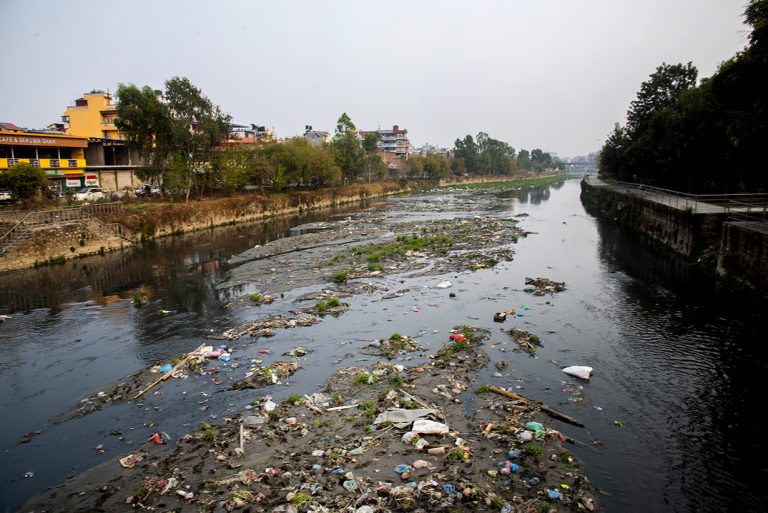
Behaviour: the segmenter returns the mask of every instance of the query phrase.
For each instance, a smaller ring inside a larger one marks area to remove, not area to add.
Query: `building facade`
[[[110,93],[99,90],[94,90],[74,100],[74,104],[67,107],[62,117],[64,131],[69,135],[87,138],[88,144],[85,155],[88,163],[87,173],[96,177],[96,184],[109,192],[120,192],[132,190],[139,181],[134,174],[135,169],[143,164],[138,154],[129,149],[125,134],[121,133],[115,124],[117,117],[117,108]]]
[[[21,163],[27,163],[44,171],[52,190],[59,191],[86,186],[97,186],[99,182],[97,174],[87,171],[87,164],[85,156],[85,151],[88,146],[88,138],[75,136],[18,130],[0,130],[0,172],[4,172],[14,165]]]
[[[398,125],[394,125],[391,129],[379,129],[375,131],[358,131],[358,137],[362,140],[368,135],[374,133],[378,133],[380,138],[377,144],[379,154],[391,169],[402,169],[408,157],[411,146],[407,136],[408,132],[406,129],[401,129]]]
[[[117,117],[117,107],[112,102],[112,95],[103,91],[94,90],[75,100],[73,105],[67,107],[62,118],[66,133],[70,135],[89,137],[95,137],[107,139],[125,139],[115,125]]]

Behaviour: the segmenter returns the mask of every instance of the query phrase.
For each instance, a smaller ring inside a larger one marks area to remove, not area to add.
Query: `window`
[[[68,162],[68,167],[73,168],[77,167],[77,160],[75,159],[69,159]]]
[[[56,168],[60,167],[60,164],[59,159],[50,159],[50,164],[49,164],[51,168]]]
[[[8,161],[8,167],[16,165],[19,163],[19,159],[17,158],[9,158]]]
[[[37,159],[30,159],[30,164],[34,167],[39,168],[40,166],[40,161]]]

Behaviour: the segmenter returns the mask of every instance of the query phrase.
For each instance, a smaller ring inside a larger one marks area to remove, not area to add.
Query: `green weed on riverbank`
[[[532,186],[546,186],[566,180],[566,176],[561,174],[555,175],[529,177],[499,181],[476,183],[456,184],[448,185],[452,188],[470,190],[508,188],[513,187],[518,188]]]

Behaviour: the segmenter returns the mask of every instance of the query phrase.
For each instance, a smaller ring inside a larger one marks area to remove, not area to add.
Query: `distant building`
[[[410,152],[410,156],[424,156],[428,154],[434,154],[443,156],[450,159],[454,158],[454,149],[443,148],[426,142],[423,146],[416,148],[412,148]]]
[[[362,140],[368,135],[374,133],[378,133],[380,137],[377,145],[379,154],[392,170],[394,168],[401,169],[407,160],[411,148],[406,129],[400,129],[398,125],[394,125],[392,129],[380,129],[373,131],[358,131],[358,137]]]
[[[63,190],[70,188],[77,188],[87,185],[98,185],[98,176],[87,171],[85,151],[88,145],[88,138],[27,130],[10,123],[0,123],[0,173],[17,164],[27,163],[44,171],[52,189]]]
[[[311,143],[316,146],[321,146],[325,143],[329,143],[332,138],[332,133],[325,131],[313,130],[313,126],[307,125],[305,127],[305,131],[303,135],[304,138]]]
[[[252,124],[248,125],[233,124],[229,124],[227,139],[225,145],[254,143],[261,141],[270,141],[274,139],[274,131],[264,126]]]

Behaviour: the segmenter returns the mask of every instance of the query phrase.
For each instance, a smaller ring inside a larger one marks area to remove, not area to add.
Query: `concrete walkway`
[[[605,187],[618,192],[643,198],[653,202],[666,205],[681,210],[689,210],[698,214],[724,214],[730,212],[725,207],[704,202],[698,201],[683,193],[679,195],[662,193],[657,190],[647,189],[643,189],[642,185],[634,187],[607,183],[594,176],[587,176],[586,180],[589,185],[596,187]]]

